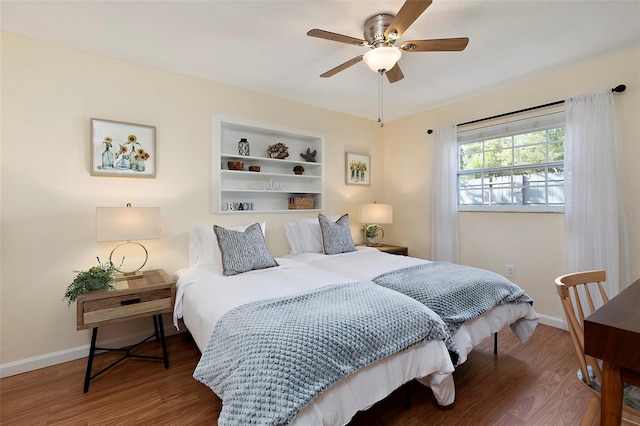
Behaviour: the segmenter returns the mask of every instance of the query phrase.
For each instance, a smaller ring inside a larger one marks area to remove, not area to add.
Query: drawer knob
[[[139,298],[132,298],[134,299],[124,300],[120,301],[121,305],[129,305],[136,304],[141,302],[141,299]]]

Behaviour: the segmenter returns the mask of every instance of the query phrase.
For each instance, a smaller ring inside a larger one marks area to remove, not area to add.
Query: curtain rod
[[[457,124],[457,126],[461,126],[480,122],[503,117],[515,114],[557,105],[562,104],[566,101],[562,100],[545,104],[514,111],[493,116],[475,120],[470,121],[463,123]],[[611,89],[612,92],[617,93],[623,93],[626,89],[626,85],[621,84]],[[426,134],[432,134],[434,130],[428,129]]]

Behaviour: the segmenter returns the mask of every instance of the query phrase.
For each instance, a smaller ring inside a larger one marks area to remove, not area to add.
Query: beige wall
[[[0,365],[89,344],[90,331],[76,331],[75,307],[68,308],[62,297],[76,270],[93,266],[96,256],[106,259],[114,244],[95,242],[95,208],[99,206],[123,206],[129,201],[135,206],[159,206],[163,220],[163,238],[145,243],[150,253],[148,268],[164,267],[170,274],[188,264],[188,232],[194,225],[215,223],[228,225],[267,220],[267,244],[275,256],[289,251],[281,225],[300,216],[291,214],[218,215],[210,213],[212,114],[216,113],[282,126],[318,132],[325,135],[325,213],[357,213],[353,205],[383,198],[382,133],[375,122],[141,66],[51,45],[4,33],[2,39],[1,218],[2,222],[1,321]],[[89,149],[90,117],[153,125],[157,127],[157,177],[153,179],[90,177]],[[344,150],[371,154],[376,172],[371,187],[344,186]],[[101,340],[149,328],[149,320],[101,328]]]
[[[383,130],[374,121],[340,114],[242,90],[2,33],[1,80],[1,201],[0,364],[5,365],[60,354],[58,360],[85,355],[90,332],[75,330],[75,310],[62,301],[63,291],[77,270],[93,265],[95,255],[106,259],[113,245],[95,242],[95,207],[123,205],[128,201],[138,206],[159,206],[163,216],[163,238],[146,244],[150,253],[148,268],[162,267],[171,273],[187,265],[188,230],[202,223],[236,224],[266,219],[268,248],[277,256],[289,251],[281,225],[299,216],[291,214],[220,215],[210,214],[211,116],[217,113],[325,134],[325,205],[327,214],[347,212],[358,218],[357,204],[374,201],[394,203],[394,224],[386,227],[385,242],[408,245],[413,256],[430,257],[430,173],[432,137],[425,130],[540,104],[625,83],[628,91],[616,98],[620,126],[623,187],[627,210],[640,209],[639,172],[635,164],[640,152],[635,126],[640,116],[640,51],[633,50],[505,87],[407,118],[386,123]],[[461,263],[503,272],[505,263],[516,265],[516,281],[536,299],[536,310],[552,319],[562,317],[552,284],[553,277],[564,272],[563,215],[463,213],[460,217]],[[89,136],[90,116],[157,126],[157,179],[127,179],[89,176]],[[344,186],[344,151],[371,153],[374,172],[371,188]],[[640,277],[640,216],[628,217],[634,278]],[[100,339],[108,339],[149,329],[146,320],[103,328]]]
[[[426,130],[455,124],[564,99],[574,96],[626,84],[626,92],[615,97],[621,147],[620,158],[622,185],[625,207],[631,214],[627,217],[633,280],[640,277],[640,173],[637,164],[640,157],[640,142],[637,128],[640,115],[640,49],[634,49],[537,77],[387,124],[384,129],[386,179],[385,184],[386,202],[394,204],[394,214],[401,225],[389,226],[387,242],[408,245],[413,256],[430,258],[430,200],[432,183],[430,174],[433,135],[426,135]],[[552,282],[555,277],[564,273],[564,214],[471,213],[459,213],[460,249],[460,263],[489,269],[501,274],[505,274],[505,264],[516,265],[516,275],[514,281],[525,289],[535,300],[535,309],[552,323],[564,316]]]

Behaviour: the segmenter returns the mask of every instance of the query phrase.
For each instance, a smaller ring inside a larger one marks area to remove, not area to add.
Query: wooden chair
[[[563,309],[574,347],[580,369],[578,375],[580,380],[593,394],[582,419],[581,426],[600,424],[600,383],[602,383],[602,375],[601,364],[598,359],[585,354],[584,349],[584,319],[596,310],[594,299],[596,291],[605,304],[609,300],[602,283],[606,280],[606,272],[602,270],[595,270],[564,275],[555,279],[556,288],[561,300]],[[627,404],[639,407],[640,399],[636,399],[640,394],[640,389],[627,385],[625,389],[625,403],[623,411],[640,418],[640,412]],[[622,420],[636,425],[640,424],[628,419]]]

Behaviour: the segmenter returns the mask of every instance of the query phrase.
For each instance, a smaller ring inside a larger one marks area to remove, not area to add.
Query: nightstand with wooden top
[[[164,270],[158,269],[143,272],[125,279],[113,282],[115,289],[106,291],[86,293],[77,297],[77,330],[92,328],[92,337],[84,384],[84,393],[88,392],[90,381],[126,358],[158,359],[164,361],[164,367],[168,368],[169,364],[162,315],[166,313],[172,313],[175,300],[175,283]],[[153,317],[154,325],[154,334],[134,345],[117,349],[96,347],[98,328],[110,324],[149,316]],[[113,363],[92,375],[92,366],[96,350],[125,352],[123,356]],[[134,355],[131,351],[154,337],[161,341],[163,356]]]
[[[391,245],[385,244],[381,244],[377,246],[360,245],[357,247],[372,247],[386,253],[400,255],[404,256],[408,256],[408,247]]]

